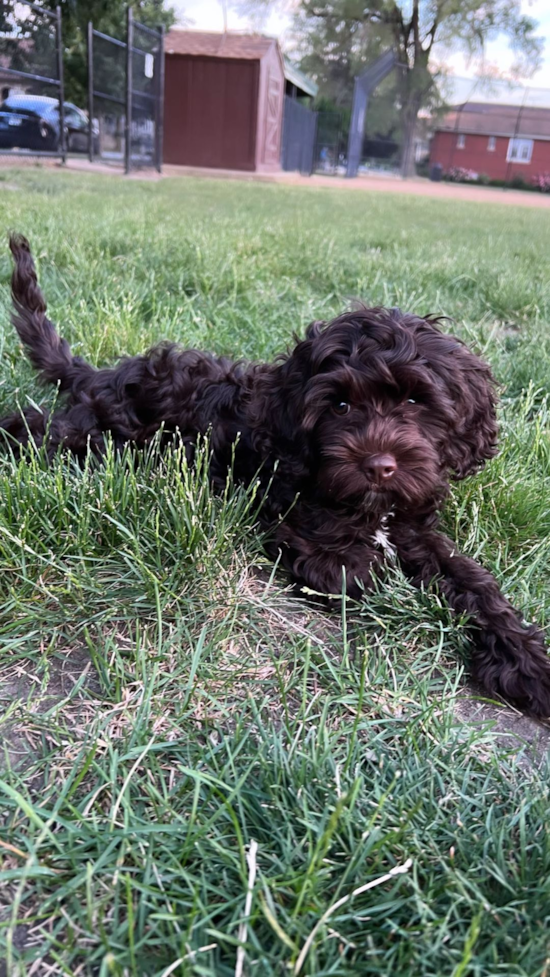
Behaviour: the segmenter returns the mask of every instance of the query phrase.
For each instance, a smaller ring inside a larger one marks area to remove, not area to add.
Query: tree
[[[351,98],[353,76],[385,49],[392,46],[398,55],[399,100],[402,116],[403,145],[402,168],[404,176],[414,172],[414,135],[419,111],[429,98],[433,87],[433,76],[429,69],[435,45],[442,49],[461,49],[471,54],[483,53],[487,43],[499,35],[504,35],[519,58],[518,70],[525,75],[532,74],[540,64],[543,40],[535,36],[536,22],[521,13],[521,0],[390,0],[300,0],[295,25],[295,33],[303,69],[315,73],[326,96],[329,85],[333,88],[333,98],[338,102]]]
[[[96,29],[120,39],[125,39],[127,0],[48,0],[44,0],[43,6],[53,11],[60,2],[62,14],[65,79],[66,98],[82,105],[86,105],[87,89],[87,58],[86,54],[87,34],[87,23],[91,20]],[[169,29],[175,21],[175,12],[162,0],[133,0],[132,5],[135,19],[146,26],[154,28],[161,26]]]
[[[353,25],[352,29],[342,22],[325,21],[318,23],[306,17],[301,10],[295,22],[296,53],[300,58],[300,68],[308,75],[314,77],[319,87],[315,108],[322,112],[339,110],[343,132],[347,142],[351,113],[351,103],[355,77],[377,58],[383,49],[388,47],[389,43],[366,25]],[[370,99],[365,124],[365,137],[373,139],[397,140],[401,144],[401,115],[399,107],[398,78],[396,72],[392,72],[377,88],[375,97]]]

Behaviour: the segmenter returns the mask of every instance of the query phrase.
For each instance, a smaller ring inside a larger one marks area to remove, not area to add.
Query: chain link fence
[[[126,69],[127,55],[125,42],[97,31],[90,22],[88,28],[88,114],[91,121],[91,130],[88,149],[90,161],[99,158],[104,162],[122,165],[125,158]]]
[[[1,154],[58,156],[64,159],[67,150],[80,151],[79,135],[84,134],[82,146],[85,151],[87,121],[85,115],[64,99],[61,25],[61,9],[52,12],[26,0],[3,0],[0,4],[0,150]]]
[[[546,192],[550,192],[550,89],[525,85],[508,80],[479,76],[475,78],[446,78],[441,83],[442,92],[449,108],[431,120],[432,133],[429,162],[429,173],[432,179],[446,179],[456,182],[472,183]]]
[[[88,75],[90,135],[89,144],[90,161],[97,157],[107,163],[124,164],[127,173],[133,168],[155,166],[160,172],[162,161],[164,79],[164,34],[162,29],[154,30],[134,21],[132,9],[128,8],[126,41],[98,32],[91,22],[88,27]]]
[[[134,166],[154,166],[160,171],[162,154],[163,52],[163,32],[151,29],[139,23],[134,22],[130,10],[128,41],[130,47],[130,58],[131,62],[128,85],[130,100],[129,116],[130,121],[127,150],[127,170]]]

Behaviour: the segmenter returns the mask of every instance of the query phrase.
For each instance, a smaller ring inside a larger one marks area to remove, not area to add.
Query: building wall
[[[258,135],[256,153],[256,170],[272,171],[280,168],[283,110],[285,87],[285,80],[283,67],[277,45],[273,44],[262,59],[258,105],[258,118],[257,129]]]
[[[254,170],[256,163],[256,147],[260,61],[215,58],[198,56],[166,54],[165,67],[164,162],[173,164],[244,170]]]
[[[496,136],[495,151],[488,151],[489,136],[465,134],[465,147],[461,149],[457,148],[457,132],[436,132],[432,140],[430,151],[430,165],[441,163],[444,172],[455,167],[462,167],[473,170],[479,174],[485,174],[492,179],[509,180],[515,175],[520,175],[527,181],[537,175],[550,172],[550,141],[534,140],[531,163],[507,162],[506,158],[508,150],[509,138]]]

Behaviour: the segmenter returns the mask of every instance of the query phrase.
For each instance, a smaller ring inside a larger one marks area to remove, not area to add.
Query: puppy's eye
[[[416,400],[411,398],[410,400],[409,398],[407,402],[411,404],[416,404]]]
[[[342,401],[334,405],[333,409],[336,414],[342,416],[347,415],[350,411],[350,404],[346,402]]]

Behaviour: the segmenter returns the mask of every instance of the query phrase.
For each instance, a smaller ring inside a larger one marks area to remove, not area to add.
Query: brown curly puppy
[[[454,610],[468,614],[472,624],[474,674],[490,695],[500,695],[534,715],[550,716],[550,663],[540,630],[523,622],[488,571],[458,552],[454,543],[437,531],[438,511],[451,478],[462,479],[496,453],[495,393],[490,368],[457,339],[439,331],[437,319],[405,315],[397,309],[358,309],[326,323],[314,322],[291,352],[268,364],[248,364],[164,343],[142,356],[125,359],[112,369],[96,369],[74,355],[47,318],[28,243],[16,235],[9,242],[15,261],[12,283],[15,326],[31,360],[46,381],[58,384],[65,403],[50,415],[33,408],[0,421],[11,444],[44,443],[51,456],[61,447],[82,458],[89,450],[101,457],[109,434],[117,445],[146,446],[161,426],[167,440],[179,431],[191,458],[197,437],[210,431],[212,481],[224,487],[231,463],[236,480],[247,484],[259,474],[266,492],[260,520],[271,536],[270,549],[299,585],[326,595],[341,593],[343,570],[348,594],[357,599],[372,585],[372,573],[395,556],[415,585],[436,583]]]

